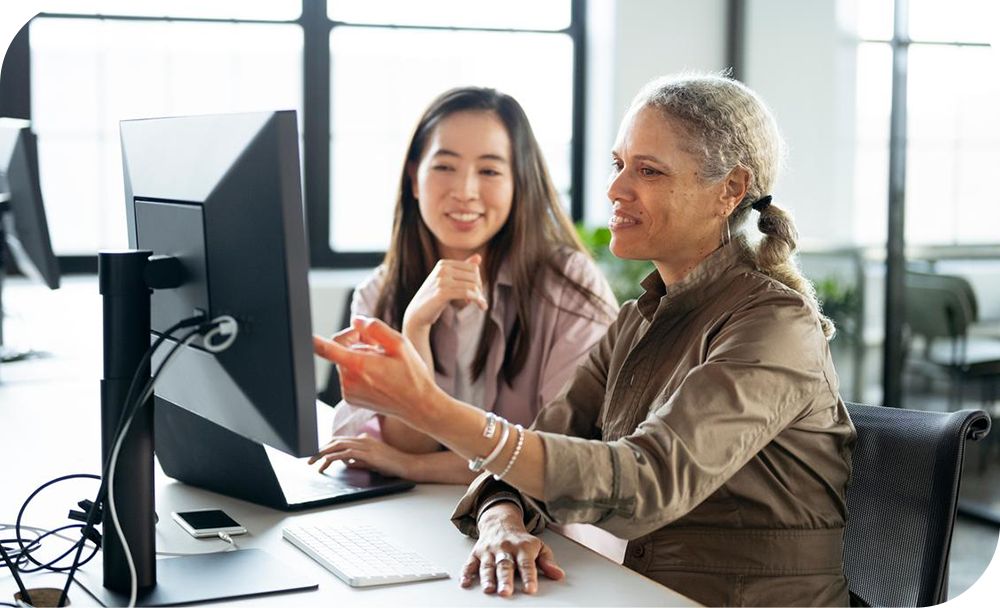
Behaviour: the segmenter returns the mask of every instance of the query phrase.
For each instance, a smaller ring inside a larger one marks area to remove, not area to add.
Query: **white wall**
[[[854,41],[840,31],[837,9],[846,3],[835,0],[747,0],[746,15],[744,82],[768,101],[788,146],[787,162],[774,193],[776,201],[792,210],[801,236],[807,241],[818,240],[842,243],[852,241],[853,211],[853,169],[855,81],[854,70]]]
[[[726,67],[727,1],[721,0],[590,0],[588,19],[588,101],[585,161],[585,219],[588,224],[601,225],[607,221],[609,208],[605,193],[610,167],[610,150],[614,142],[618,124],[634,95],[644,83],[658,76],[688,69],[694,70],[717,71]]]

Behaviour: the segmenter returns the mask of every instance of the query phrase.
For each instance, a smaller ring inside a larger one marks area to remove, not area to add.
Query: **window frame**
[[[303,193],[311,268],[364,268],[376,266],[384,256],[384,251],[351,252],[333,250],[330,244],[331,182],[331,152],[330,147],[331,109],[330,37],[336,27],[357,27],[363,25],[331,20],[328,16],[326,2],[321,0],[302,0],[299,18],[292,20],[266,19],[233,19],[193,17],[176,18],[98,14],[40,13],[33,18],[91,19],[158,22],[173,21],[212,23],[297,24],[303,32],[303,150]],[[586,17],[587,0],[570,0],[571,9],[570,24],[564,29],[554,30],[470,27],[446,27],[366,24],[362,26],[399,30],[403,29],[542,33],[569,35],[573,46],[573,92],[570,181],[570,214],[574,222],[582,220],[584,213],[584,169],[586,82]],[[31,120],[31,100],[29,20],[13,39],[3,63],[2,79],[6,85],[0,94],[0,114]],[[57,255],[61,273],[97,273],[97,254],[92,255]]]

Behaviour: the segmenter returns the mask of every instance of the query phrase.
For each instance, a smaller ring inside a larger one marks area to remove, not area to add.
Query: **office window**
[[[991,172],[1000,158],[1000,118],[994,110],[1000,87],[994,76],[1000,61],[990,46],[991,27],[1000,17],[1000,5],[976,0],[942,3],[931,0],[908,0],[908,39],[893,38],[893,0],[869,0],[857,3],[856,31],[859,38],[856,59],[856,79],[855,230],[860,243],[884,244],[887,230],[889,131],[893,43],[907,51],[906,241],[912,245],[990,243],[996,240],[996,226],[1000,225],[1000,198],[990,183]]]
[[[52,14],[104,15],[153,17],[237,19],[288,20],[296,19],[301,14],[301,0],[184,0],[47,0],[44,4],[45,11]]]
[[[530,32],[453,31],[336,26],[331,33],[331,128],[330,247],[335,251],[384,251],[388,241],[405,148],[421,112],[431,100],[446,89],[462,85],[491,86],[514,96],[524,107],[547,160],[555,185],[569,207],[572,128],[573,44],[568,35]]]
[[[574,39],[572,35],[572,4],[569,0],[542,2],[515,0],[499,11],[483,10],[483,3],[464,0],[430,0],[418,3],[402,0],[351,2],[332,0],[326,5],[330,28],[330,115],[328,215],[325,230],[312,232],[313,239],[325,237],[323,256],[336,260],[339,254],[373,254],[365,257],[374,261],[387,245],[405,148],[420,113],[433,98],[448,88],[466,85],[491,86],[514,96],[523,106],[539,140],[557,188],[569,209],[572,190],[574,95]]]
[[[46,204],[54,248],[59,255],[94,254],[98,249],[121,247],[127,244],[118,122],[123,119],[158,116],[284,109],[302,110],[302,33],[298,25],[241,23],[54,18],[36,18],[30,27],[32,104],[31,114],[38,137],[41,185]]]
[[[854,185],[854,236],[861,243],[884,243],[887,232],[888,170],[891,97],[892,52],[888,43],[863,43],[858,46],[856,62]]]
[[[913,43],[909,50],[907,175],[906,180],[906,240],[913,244],[976,244],[995,243],[1000,235],[1000,199],[995,186],[995,171],[1000,158],[1000,122],[996,110],[1000,87],[996,77],[998,64],[989,47],[921,44]]]
[[[5,70],[12,90],[31,90],[16,111],[33,120],[39,139],[42,183],[57,253],[75,270],[96,270],[96,250],[124,245],[121,172],[117,125],[120,119],[150,116],[283,109],[300,111],[304,199],[312,263],[318,266],[353,267],[373,266],[380,258],[387,239],[403,149],[417,116],[433,96],[450,87],[471,84],[497,87],[516,96],[530,117],[566,206],[582,209],[581,178],[583,138],[582,20],[587,0],[512,0],[500,9],[485,0],[369,0],[364,2],[309,0],[52,0],[31,24],[18,64]]]
[[[571,7],[569,2],[556,0],[508,0],[501,5],[491,5],[495,10],[484,10],[484,3],[467,0],[424,0],[417,2],[410,0],[367,0],[363,2],[353,2],[342,0],[329,0],[328,13],[330,19],[347,23],[504,29],[560,30],[569,27],[571,20]]]

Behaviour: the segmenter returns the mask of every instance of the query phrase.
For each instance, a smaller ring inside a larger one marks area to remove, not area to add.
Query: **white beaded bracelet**
[[[523,427],[519,424],[515,426],[518,436],[515,448],[508,463],[501,473],[492,475],[495,480],[501,480],[511,469],[518,457],[522,449],[524,441],[525,433]]]
[[[469,469],[475,472],[481,471],[499,455],[505,445],[510,434],[510,424],[503,418],[497,417],[503,428],[500,439],[489,455],[484,458],[474,458],[469,461]]]

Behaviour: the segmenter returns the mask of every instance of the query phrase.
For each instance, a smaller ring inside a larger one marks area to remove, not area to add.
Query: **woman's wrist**
[[[524,528],[524,518],[523,513],[519,505],[511,500],[502,500],[491,504],[481,511],[477,520],[477,525],[481,528],[485,527],[500,526],[508,527],[512,525],[519,525]]]
[[[412,408],[413,416],[404,420],[411,428],[440,440],[432,431],[436,429],[441,429],[442,421],[447,421],[449,408],[453,408],[457,403],[432,380],[430,379],[422,383],[422,387],[416,387],[414,398],[422,407]]]
[[[429,335],[431,326],[420,322],[410,317],[404,315],[404,316],[401,328],[403,335],[405,336],[413,342],[417,339],[429,338]]]

